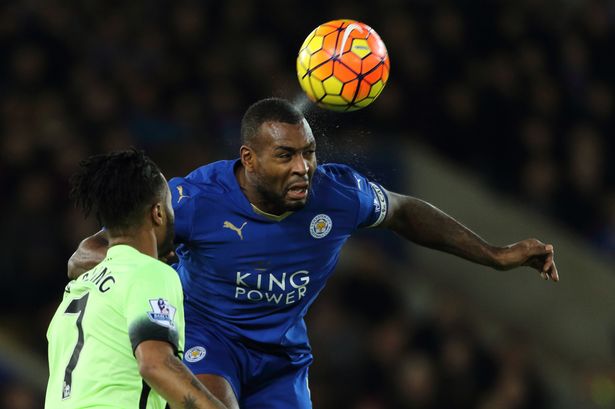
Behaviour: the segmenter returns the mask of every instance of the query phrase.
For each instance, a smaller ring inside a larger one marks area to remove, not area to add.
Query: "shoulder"
[[[384,188],[378,184],[371,181],[359,172],[349,166],[340,164],[327,164],[321,166],[318,171],[320,183],[319,196],[332,198],[334,201],[339,202],[347,208],[354,207],[358,210],[359,226],[368,226],[375,225],[381,222],[387,210],[387,200]]]
[[[139,265],[134,274],[138,283],[149,282],[155,285],[157,284],[161,287],[174,287],[176,286],[181,289],[181,283],[177,272],[170,266],[161,261],[145,255],[143,255],[143,260],[140,261]]]
[[[363,178],[361,175],[348,165],[332,163],[319,165],[315,174],[322,180],[332,184],[343,185],[348,187],[357,188],[357,180]]]
[[[175,177],[169,180],[169,186],[174,196],[191,195],[196,196],[203,193],[210,194],[223,193],[232,189],[234,180],[234,168],[235,160],[224,160],[211,163],[200,167],[191,172],[186,177]]]
[[[371,181],[359,172],[347,165],[331,163],[319,166],[316,172],[314,185],[320,185],[320,187],[331,191],[344,192],[345,194],[360,195],[367,192],[371,194],[371,186],[374,185]]]
[[[361,189],[365,187],[367,182],[359,173],[349,166],[341,164],[331,163],[317,166],[312,182],[314,197],[313,205],[322,206],[320,205],[346,208],[346,209],[354,207],[361,195]]]
[[[187,175],[185,179],[193,183],[223,182],[231,176],[233,176],[233,168],[237,160],[221,160],[199,167]]]

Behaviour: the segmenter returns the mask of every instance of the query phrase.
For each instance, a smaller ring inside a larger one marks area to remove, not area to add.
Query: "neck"
[[[257,189],[255,184],[247,174],[243,165],[242,165],[240,161],[235,170],[235,176],[243,193],[251,204],[264,212],[274,215],[280,215],[286,212],[285,210],[277,209],[268,202]]]
[[[157,241],[153,231],[143,229],[139,229],[133,233],[129,234],[124,233],[117,235],[111,235],[109,242],[109,247],[122,244],[130,246],[142,253],[157,259],[158,257]]]

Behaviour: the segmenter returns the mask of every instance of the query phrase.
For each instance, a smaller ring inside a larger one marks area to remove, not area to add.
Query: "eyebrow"
[[[298,149],[293,147],[281,145],[274,148],[274,150],[282,150],[286,151],[291,152],[299,151],[308,149],[316,147],[315,146],[315,142],[312,142]]]

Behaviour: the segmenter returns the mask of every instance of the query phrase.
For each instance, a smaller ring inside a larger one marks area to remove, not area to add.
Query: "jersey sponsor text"
[[[262,302],[276,304],[283,304],[287,305],[296,303],[306,295],[307,287],[310,281],[309,272],[306,270],[300,270],[293,273],[284,272],[280,274],[269,273],[237,272],[236,276],[235,299],[247,300],[254,302]]]

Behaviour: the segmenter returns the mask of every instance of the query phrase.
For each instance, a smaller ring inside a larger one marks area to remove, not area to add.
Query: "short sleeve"
[[[334,184],[339,192],[343,192],[343,196],[351,198],[352,206],[355,210],[356,217],[355,224],[356,227],[375,227],[382,223],[386,216],[388,208],[388,200],[384,188],[378,184],[369,180],[369,179],[347,165],[335,164],[326,164],[321,167],[322,170]]]
[[[183,350],[184,334],[183,294],[179,278],[173,269],[161,262],[156,261],[146,265],[141,271],[135,272],[135,281],[126,297],[126,313],[129,336],[133,352],[141,342],[148,340],[164,341],[171,344],[176,354],[181,355]]]
[[[382,223],[386,216],[388,208],[388,201],[384,190],[381,185],[371,181],[359,174],[355,172],[355,179],[357,180],[359,208],[358,215],[358,227],[375,227]]]
[[[172,197],[172,203],[175,214],[175,241],[178,243],[188,243],[191,238],[193,221],[194,217],[195,209],[196,187],[188,182],[183,178],[178,177],[170,179],[169,186]]]

